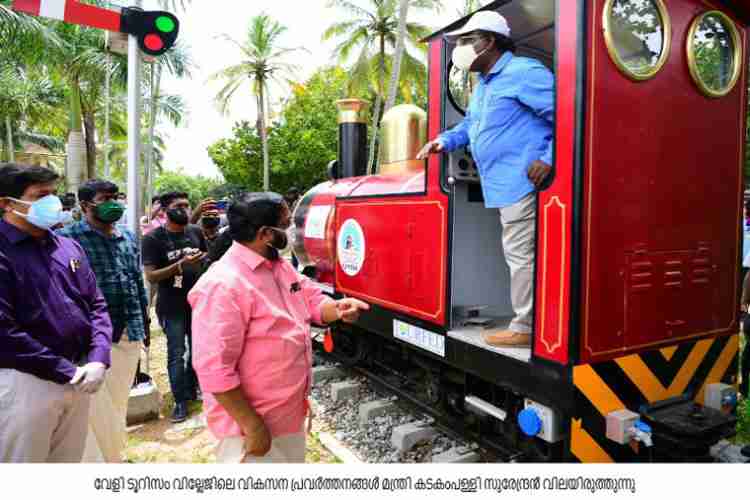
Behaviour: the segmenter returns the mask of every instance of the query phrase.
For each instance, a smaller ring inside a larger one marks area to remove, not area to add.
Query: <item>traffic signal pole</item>
[[[13,9],[30,15],[55,19],[66,23],[128,34],[128,166],[127,179],[128,201],[127,214],[131,229],[140,238],[140,217],[143,207],[141,202],[140,177],[141,149],[141,51],[151,56],[161,56],[175,44],[179,33],[179,21],[172,13],[161,11],[142,11],[142,0],[135,0],[135,5],[130,8],[124,8],[121,12],[83,3],[79,0],[13,0]],[[108,153],[108,143],[104,152]]]
[[[138,38],[131,34],[128,39],[128,146],[127,157],[128,161],[127,182],[128,203],[127,212],[127,219],[131,225],[131,229],[139,239],[140,231],[141,194],[139,181],[141,154],[141,94],[140,90],[141,72],[141,59]],[[142,6],[142,0],[135,0],[135,6],[139,8]]]

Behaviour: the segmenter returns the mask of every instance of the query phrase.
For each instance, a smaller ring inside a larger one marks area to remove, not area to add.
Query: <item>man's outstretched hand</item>
[[[338,317],[341,320],[347,323],[353,323],[358,320],[361,311],[366,311],[370,309],[369,305],[357,299],[351,298],[345,298],[336,302],[336,306]]]
[[[435,141],[428,142],[420,151],[417,155],[417,160],[422,160],[426,158],[431,154],[443,152],[444,148],[442,144],[437,140],[433,140]]]

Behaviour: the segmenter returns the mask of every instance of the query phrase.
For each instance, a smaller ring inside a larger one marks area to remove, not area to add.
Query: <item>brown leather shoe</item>
[[[492,331],[482,332],[482,339],[487,344],[494,347],[530,347],[531,335],[528,333],[520,333],[509,330]]]

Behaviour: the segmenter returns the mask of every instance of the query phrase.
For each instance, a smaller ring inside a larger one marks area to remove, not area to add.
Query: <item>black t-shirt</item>
[[[178,262],[192,250],[199,250],[204,253],[207,249],[206,243],[201,230],[198,226],[188,225],[183,233],[171,233],[164,227],[160,227],[143,237],[142,246],[143,266],[152,266],[157,270],[165,268]],[[198,280],[204,269],[202,262],[194,265],[183,265],[183,274],[159,282],[157,302],[157,314],[177,314],[186,310],[189,306],[187,300],[188,293]]]

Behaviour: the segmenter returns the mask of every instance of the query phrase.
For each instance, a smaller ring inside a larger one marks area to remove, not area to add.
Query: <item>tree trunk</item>
[[[15,154],[14,149],[15,149],[13,140],[12,125],[11,121],[10,116],[5,116],[6,137],[8,152],[8,158],[9,162],[15,162]]]
[[[162,67],[152,63],[151,74],[151,96],[149,122],[148,143],[146,147],[146,153],[145,166],[146,170],[145,175],[146,181],[144,201],[147,207],[146,212],[150,219],[150,211],[151,197],[153,196],[154,170],[154,144],[155,130],[157,111],[157,103],[160,96],[160,88],[162,73]]]
[[[91,111],[86,111],[83,116],[83,123],[85,131],[86,159],[86,174],[85,179],[94,179],[98,177],[97,172],[97,167],[96,162],[97,158],[96,145],[96,126],[94,113]]]
[[[394,106],[399,86],[401,68],[405,50],[407,29],[407,18],[411,0],[400,0],[398,34],[395,58],[390,81],[388,98],[385,107],[385,113]]]
[[[374,174],[377,162],[375,153],[376,149],[377,140],[379,132],[380,112],[382,106],[385,74],[385,40],[382,34],[380,40],[379,72],[378,79],[378,88],[375,105],[373,110],[372,135],[370,146],[368,164],[368,173]]]
[[[265,103],[265,82],[261,81],[259,84],[259,119],[261,123],[261,134],[263,154],[263,181],[264,191],[270,191],[270,164],[268,144]]]
[[[82,124],[79,82],[75,81],[71,85],[71,124],[67,147],[67,181],[68,191],[76,193],[82,181],[83,173],[86,166],[86,148],[82,131]]]

